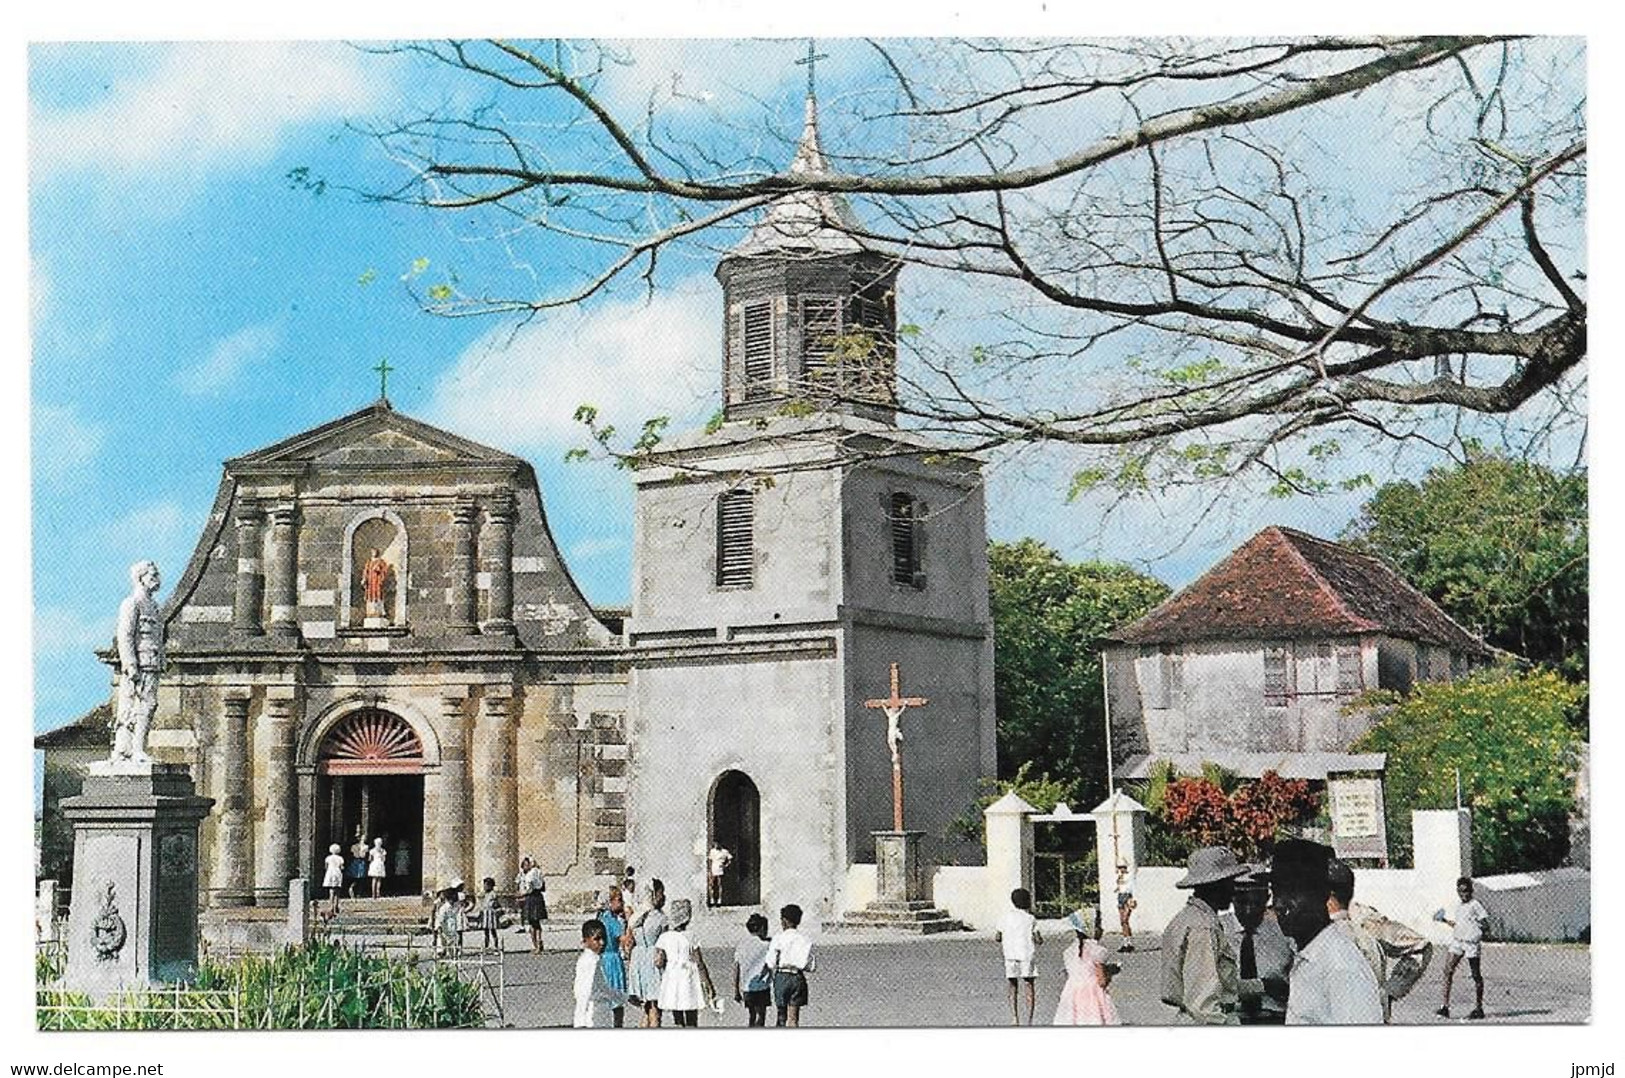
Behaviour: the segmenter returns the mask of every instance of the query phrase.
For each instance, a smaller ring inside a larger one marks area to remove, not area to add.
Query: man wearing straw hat
[[[1238,979],[1236,957],[1226,938],[1218,914],[1230,906],[1235,879],[1249,871],[1227,847],[1206,847],[1191,853],[1186,874],[1175,886],[1193,892],[1185,907],[1167,924],[1162,937],[1162,1001],[1178,1009],[1181,1021],[1198,1024],[1237,1025]]]

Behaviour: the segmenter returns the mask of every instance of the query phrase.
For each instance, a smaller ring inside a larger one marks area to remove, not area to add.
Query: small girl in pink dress
[[[1107,952],[1098,941],[1102,934],[1098,911],[1086,908],[1075,911],[1066,919],[1076,935],[1076,946],[1069,945],[1064,953],[1064,967],[1067,975],[1053,1024],[1057,1026],[1100,1025],[1117,1025],[1121,1022],[1107,988],[1116,966],[1108,962]]]

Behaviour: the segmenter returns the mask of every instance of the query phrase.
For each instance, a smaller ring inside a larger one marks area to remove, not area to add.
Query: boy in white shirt
[[[1484,985],[1481,969],[1481,945],[1485,934],[1484,929],[1489,917],[1487,909],[1474,896],[1473,884],[1470,878],[1462,877],[1457,882],[1458,907],[1454,919],[1445,917],[1442,910],[1435,914],[1436,919],[1453,927],[1453,936],[1448,945],[1449,952],[1444,972],[1443,1006],[1436,1012],[1440,1017],[1450,1018],[1449,1004],[1454,973],[1463,957],[1467,958],[1475,986],[1475,1008],[1468,1014],[1469,1019],[1484,1019],[1483,1007]]]
[[[596,918],[582,923],[582,952],[577,961],[573,991],[575,1003],[573,1023],[574,1028],[611,1028],[616,996],[604,975],[601,957],[608,941],[604,924]]]
[[[1027,1025],[1032,1026],[1035,1007],[1035,982],[1034,961],[1036,945],[1042,942],[1035,916],[1031,913],[1032,897],[1026,888],[1017,888],[1011,894],[1012,908],[999,919],[994,941],[1001,943],[1013,1017],[1013,1024],[1020,1025],[1020,1011],[1018,999],[1018,983],[1025,980],[1027,1003]]]
[[[778,1026],[799,1027],[799,1011],[808,1003],[807,974],[816,970],[811,940],[798,929],[803,915],[799,905],[789,904],[781,908],[781,932],[770,940],[764,962],[773,973],[773,993]]]

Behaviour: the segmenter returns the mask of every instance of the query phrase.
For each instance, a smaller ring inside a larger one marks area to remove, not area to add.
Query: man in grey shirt
[[[1236,956],[1225,936],[1218,914],[1230,906],[1235,878],[1249,871],[1228,848],[1210,847],[1197,850],[1189,857],[1187,874],[1175,885],[1193,892],[1185,907],[1170,920],[1162,935],[1161,999],[1177,1009],[1182,1021],[1200,1024],[1237,1025],[1238,983]]]

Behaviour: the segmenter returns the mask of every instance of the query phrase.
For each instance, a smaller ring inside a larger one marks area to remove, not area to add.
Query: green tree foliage
[[[1570,721],[1587,690],[1546,670],[1529,673],[1490,669],[1461,682],[1419,683],[1408,697],[1361,700],[1389,707],[1374,727],[1355,743],[1352,751],[1388,753],[1385,790],[1391,856],[1404,859],[1411,855],[1410,811],[1454,807],[1456,771],[1461,775],[1463,804],[1472,810],[1474,869],[1483,873],[1550,868],[1559,864],[1568,851],[1568,817],[1575,804],[1573,780],[1580,744]]]
[[[1588,583],[1587,472],[1560,473],[1534,463],[1481,453],[1464,465],[1431,470],[1420,483],[1396,482],[1381,486],[1343,536],[1358,548],[1387,559],[1455,619],[1484,635],[1488,642],[1538,663],[1554,666],[1572,680],[1584,681],[1588,670]]]
[[[1015,543],[990,543],[991,600],[997,652],[995,669],[1000,776],[1011,779],[1025,767],[1054,774],[1075,783],[1074,796],[1082,801],[1105,796],[1105,738],[1100,659],[1102,636],[1145,613],[1169,594],[1167,585],[1126,566],[1096,562],[1069,565],[1057,552],[1036,540],[1024,539]]]

